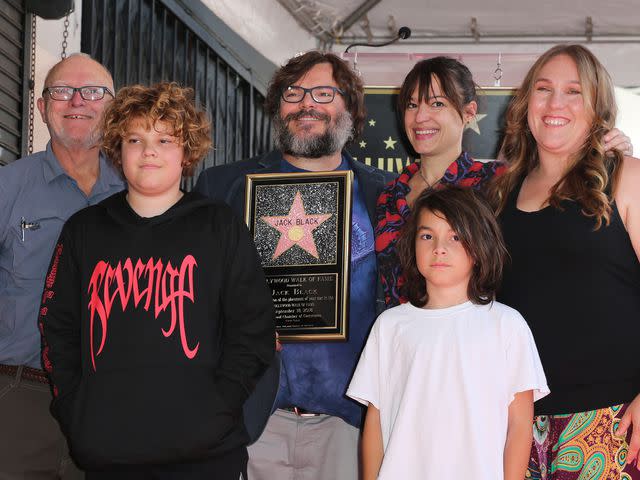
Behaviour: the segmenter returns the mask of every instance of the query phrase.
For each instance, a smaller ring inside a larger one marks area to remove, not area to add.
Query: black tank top
[[[522,212],[515,207],[520,185],[511,193],[507,206],[499,217],[511,261],[505,268],[502,288],[497,296],[498,300],[518,310],[528,322],[536,342],[552,394],[535,403],[535,415],[571,413],[601,408],[631,401],[640,391],[640,264],[614,202],[610,225],[594,231],[595,220],[582,214],[580,206],[574,202],[564,201],[560,210],[550,206],[535,212]]]

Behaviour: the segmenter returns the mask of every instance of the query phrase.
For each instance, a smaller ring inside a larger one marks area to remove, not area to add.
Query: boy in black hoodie
[[[105,114],[104,152],[125,175],[128,189],[72,216],[65,225],[55,249],[45,287],[39,321],[43,339],[42,359],[53,388],[52,410],[69,442],[71,452],[78,464],[87,469],[87,479],[156,478],[237,480],[246,477],[248,435],[242,422],[242,406],[274,354],[275,341],[273,305],[256,250],[245,227],[226,206],[215,204],[196,193],[185,193],[180,190],[181,175],[190,175],[210,147],[210,126],[204,114],[193,107],[190,90],[165,82],[152,87],[134,86],[121,89]]]

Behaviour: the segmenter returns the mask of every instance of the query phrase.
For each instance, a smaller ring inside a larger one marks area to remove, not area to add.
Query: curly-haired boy
[[[255,248],[245,227],[226,206],[214,204],[199,194],[182,192],[180,185],[182,175],[190,175],[211,146],[209,121],[192,105],[192,91],[170,82],[148,87],[138,85],[122,88],[105,114],[103,150],[127,179],[128,189],[72,216],[64,227],[54,252],[46,283],[40,315],[44,365],[51,378],[54,394],[52,410],[68,439],[73,457],[87,470],[87,478],[210,478],[236,480],[246,474],[248,435],[242,421],[242,406],[274,355],[275,337],[272,301]]]

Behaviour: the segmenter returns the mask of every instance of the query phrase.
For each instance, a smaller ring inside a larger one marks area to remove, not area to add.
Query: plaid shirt
[[[420,167],[420,162],[415,162],[408,165],[401,173],[398,178],[387,185],[378,198],[376,211],[375,244],[379,272],[384,293],[386,308],[398,305],[408,300],[401,293],[401,289],[404,279],[396,247],[402,229],[410,215],[410,209],[406,199],[411,189],[408,182],[418,171]],[[465,151],[458,158],[450,164],[443,176],[432,188],[441,188],[447,185],[454,185],[479,189],[483,188],[493,176],[502,174],[506,169],[505,165],[497,161],[481,162],[472,159]]]

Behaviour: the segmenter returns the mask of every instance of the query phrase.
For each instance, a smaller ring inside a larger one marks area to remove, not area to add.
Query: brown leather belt
[[[46,373],[42,370],[33,368],[26,366],[13,366],[0,364],[0,374],[8,376],[14,377],[18,380],[23,379],[47,384],[49,381]]]

